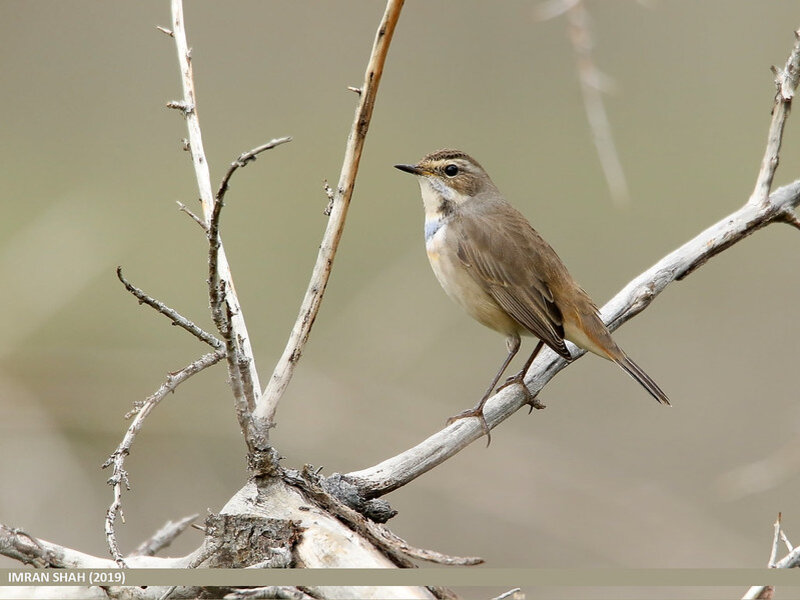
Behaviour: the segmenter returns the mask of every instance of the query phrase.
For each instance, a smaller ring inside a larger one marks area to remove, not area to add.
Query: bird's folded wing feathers
[[[458,248],[457,255],[475,281],[515,320],[543,341],[561,356],[571,358],[564,342],[564,332],[561,313],[555,303],[552,292],[545,281],[540,278],[531,262],[543,250],[532,246],[539,240],[546,244],[525,221],[518,227],[491,228],[483,226],[479,215],[451,223],[451,231],[457,235]]]

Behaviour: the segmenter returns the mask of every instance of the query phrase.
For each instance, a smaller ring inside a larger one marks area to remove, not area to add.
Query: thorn
[[[171,37],[174,37],[174,33],[173,31],[161,26],[156,26],[156,29],[167,35]]]
[[[181,142],[182,148],[182,150],[189,152],[191,148],[190,142],[187,138],[182,138]]]
[[[358,87],[352,86],[348,86],[347,89],[359,95],[359,97],[362,93],[362,89]]]
[[[176,201],[180,211],[186,214],[198,224],[203,230],[207,232],[208,228],[204,221],[198,216],[194,213],[185,205],[181,201]]]
[[[166,103],[166,107],[169,108],[179,110],[186,114],[191,114],[194,110],[194,105],[180,100],[174,100]]]
[[[326,207],[322,213],[326,216],[330,216],[333,208],[334,199],[335,195],[327,180],[327,179],[323,180],[324,184],[324,189],[326,194],[328,198],[328,203]]]

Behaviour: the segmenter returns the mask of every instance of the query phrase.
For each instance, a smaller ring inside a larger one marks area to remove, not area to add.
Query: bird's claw
[[[491,438],[490,429],[483,413],[482,405],[473,409],[469,409],[462,412],[447,419],[446,425],[450,425],[459,420],[466,418],[475,417],[479,419],[482,431],[487,437],[487,446],[491,443]]]
[[[524,373],[519,373],[506,379],[506,381],[497,388],[497,392],[511,385],[516,384],[520,385],[526,398],[525,402],[529,407],[529,415],[533,409],[543,409],[547,407],[542,402],[537,399],[536,395],[530,392],[524,381]]]

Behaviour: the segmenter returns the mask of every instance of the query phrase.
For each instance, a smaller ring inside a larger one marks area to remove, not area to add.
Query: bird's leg
[[[488,440],[487,446],[491,439],[490,431],[483,412],[483,408],[487,400],[492,394],[497,383],[518,351],[520,346],[520,338],[516,333],[507,338],[507,342],[508,354],[494,378],[480,401],[474,408],[464,411],[447,419],[447,425],[464,418],[473,417],[479,418],[483,432],[487,435]]]
[[[532,412],[533,408],[540,409],[546,408],[530,391],[525,384],[524,377],[543,346],[544,342],[540,340],[521,370],[517,374],[510,377],[497,389],[499,391],[508,386],[516,383],[520,384],[526,396],[526,402],[529,406],[529,413]]]

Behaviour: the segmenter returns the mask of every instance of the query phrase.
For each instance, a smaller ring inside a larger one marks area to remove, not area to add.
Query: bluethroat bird
[[[507,380],[502,387],[516,383],[522,386],[532,407],[542,408],[524,384],[524,377],[544,343],[566,360],[573,359],[564,340],[616,363],[660,403],[670,405],[665,393],[616,343],[599,315],[597,307],[586,292],[576,283],[555,251],[533,228],[524,216],[507,201],[478,162],[463,152],[455,150],[441,150],[428,155],[415,165],[399,164],[395,168],[415,175],[420,186],[425,212],[425,236],[427,253],[435,275],[449,297],[480,323],[505,335],[508,354],[479,403],[473,408],[452,417],[448,422],[467,417],[479,417],[484,432],[489,436],[489,429],[483,414],[484,405],[520,347],[522,334],[535,336],[540,340],[520,372]]]

